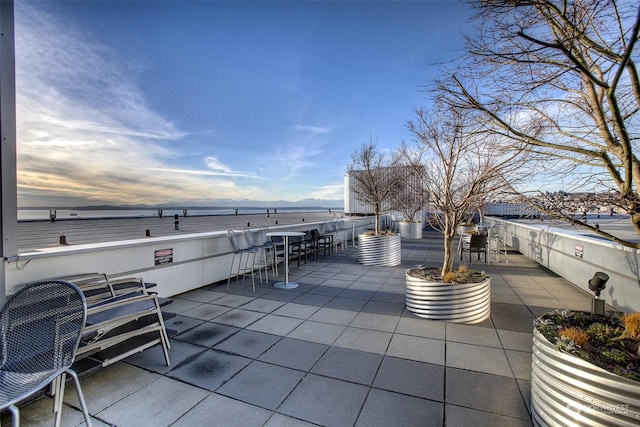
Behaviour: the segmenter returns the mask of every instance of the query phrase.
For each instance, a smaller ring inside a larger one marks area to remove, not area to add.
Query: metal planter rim
[[[358,242],[358,262],[364,265],[385,266],[395,266],[401,263],[401,237],[399,234],[389,235],[372,235],[360,234]]]
[[[490,315],[490,287],[491,279],[487,278],[480,283],[460,284],[451,284],[440,282],[433,282],[409,276],[407,269],[405,273],[406,283],[406,303],[407,309],[419,317],[435,320],[444,320],[456,323],[476,323],[488,319]]]
[[[594,365],[576,356],[558,351],[534,326],[531,383],[531,397],[532,417],[535,425],[618,426],[636,426],[640,424],[640,383],[619,376]]]

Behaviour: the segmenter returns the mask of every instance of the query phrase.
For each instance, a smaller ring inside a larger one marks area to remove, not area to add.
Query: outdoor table
[[[301,237],[306,235],[302,232],[288,231],[283,231],[277,232],[268,232],[265,234],[269,237],[284,237],[285,255],[285,282],[276,282],[273,286],[277,288],[288,289],[292,289],[298,287],[298,283],[294,282],[289,282],[288,276],[289,270],[289,255],[288,251],[289,251],[288,241],[289,237]]]

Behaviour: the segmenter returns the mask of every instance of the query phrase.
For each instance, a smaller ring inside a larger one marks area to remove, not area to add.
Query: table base
[[[289,283],[283,282],[276,282],[274,285],[274,287],[282,289],[293,289],[298,287],[298,283],[292,282],[287,282]]]

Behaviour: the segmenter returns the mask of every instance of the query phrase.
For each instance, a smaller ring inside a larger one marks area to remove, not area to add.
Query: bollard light
[[[588,285],[589,289],[593,291],[595,296],[592,300],[592,315],[605,316],[605,301],[599,298],[602,291],[606,288],[606,284],[609,279],[609,277],[606,273],[602,272],[596,272],[593,277],[589,280]]]

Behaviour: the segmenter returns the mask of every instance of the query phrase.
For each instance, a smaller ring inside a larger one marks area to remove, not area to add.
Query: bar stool
[[[258,250],[247,243],[243,233],[239,233],[233,230],[228,230],[227,235],[233,248],[233,257],[230,267],[230,271],[227,284],[227,292],[229,289],[231,277],[234,273],[234,264],[237,255],[238,257],[238,264],[236,270],[235,269],[236,282],[238,281],[238,277],[241,273],[243,276],[243,280],[248,271],[251,275],[253,291],[255,292],[255,287],[254,268],[255,256]],[[246,258],[244,262],[244,266],[242,265],[243,259],[246,253]],[[249,261],[251,258],[251,265],[249,265]]]

